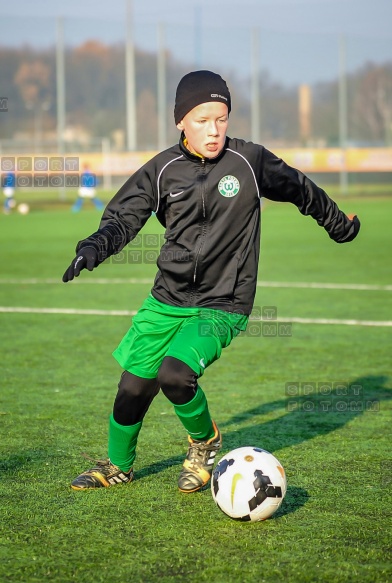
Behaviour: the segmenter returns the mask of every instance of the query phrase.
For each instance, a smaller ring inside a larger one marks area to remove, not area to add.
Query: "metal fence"
[[[272,149],[287,147],[339,147],[344,150],[353,146],[387,147],[392,145],[392,63],[391,36],[365,36],[301,33],[289,33],[269,28],[267,21],[250,26],[229,26],[224,22],[209,22],[205,3],[203,15],[195,7],[193,19],[188,23],[171,22],[170,15],[159,24],[136,22],[129,10],[108,20],[91,15],[88,19],[76,16],[60,19],[40,15],[36,17],[10,17],[0,22],[1,54],[4,60],[7,47],[13,47],[14,70],[8,70],[11,60],[0,63],[9,85],[2,85],[0,100],[0,154],[34,152],[60,153],[75,152],[106,152],[162,149],[178,139],[172,113],[176,85],[182,74],[197,68],[206,68],[218,71],[226,78],[233,95],[233,112],[229,134],[265,144]],[[80,51],[90,41],[96,41],[90,52],[105,62],[103,72],[109,81],[101,84],[99,69],[93,74],[92,56],[89,64],[88,51]],[[45,92],[28,97],[35,78],[45,85]],[[44,51],[48,71],[38,65]],[[19,127],[12,116],[14,108],[19,108]],[[95,96],[94,108],[89,109],[88,94]],[[111,51],[104,51],[103,47],[112,47]]]

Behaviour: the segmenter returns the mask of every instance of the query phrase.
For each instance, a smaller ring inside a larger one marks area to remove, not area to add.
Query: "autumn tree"
[[[392,145],[392,63],[388,63],[384,65],[375,65],[369,64],[360,71],[352,81],[351,86],[352,95],[351,98],[350,118],[353,137],[363,140],[366,136],[370,141]]]

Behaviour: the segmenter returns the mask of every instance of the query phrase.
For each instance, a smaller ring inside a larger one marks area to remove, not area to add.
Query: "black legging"
[[[122,375],[118,387],[118,392],[114,401],[113,412],[114,420],[121,425],[134,425],[143,419],[150,405],[160,388],[165,395],[173,404],[180,405],[185,404],[192,400],[197,390],[197,374],[181,360],[168,356],[163,359],[157,378],[151,379],[142,378],[126,371]]]

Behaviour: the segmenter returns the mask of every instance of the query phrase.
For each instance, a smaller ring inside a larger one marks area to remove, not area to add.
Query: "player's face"
[[[204,158],[214,158],[218,156],[222,150],[224,146],[228,124],[228,109],[226,104],[219,102],[209,102],[198,105],[185,115],[185,116],[177,126],[178,129],[184,132],[187,139],[187,147],[192,153],[201,155]]]

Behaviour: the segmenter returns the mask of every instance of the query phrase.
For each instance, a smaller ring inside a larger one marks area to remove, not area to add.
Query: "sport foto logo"
[[[218,185],[218,189],[221,195],[225,197],[233,197],[238,194],[240,188],[240,184],[237,178],[231,175],[227,175],[221,179]]]

